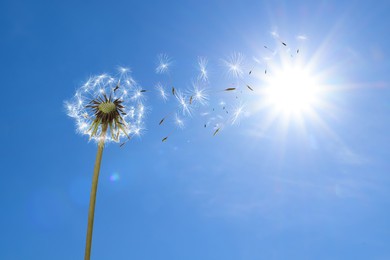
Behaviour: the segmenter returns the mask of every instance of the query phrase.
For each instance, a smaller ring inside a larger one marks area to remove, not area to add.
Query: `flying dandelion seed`
[[[198,60],[198,68],[200,73],[198,77],[198,79],[206,82],[207,80],[208,82],[208,75],[207,66],[208,62],[207,58],[203,57],[199,57]]]
[[[188,98],[179,91],[176,91],[176,98],[179,104],[179,108],[181,109],[183,115],[191,115],[191,106],[190,108],[188,101],[187,103]]]
[[[183,129],[185,125],[184,126],[184,122],[182,118],[181,119],[177,113],[175,116],[175,124],[178,128]]]
[[[206,88],[201,88],[198,84],[194,83],[192,84],[194,88],[190,91],[192,99],[191,100],[190,104],[194,101],[204,106],[207,105],[209,97],[208,96]]]
[[[223,60],[224,65],[226,66],[228,70],[228,74],[234,78],[242,78],[242,77],[244,73],[243,72],[242,65],[243,67],[244,56],[240,53],[233,53],[227,60]]]
[[[165,101],[169,100],[168,99],[168,95],[163,86],[161,83],[157,83],[156,87],[155,87],[158,92],[160,97]]]
[[[160,126],[165,120],[165,117],[161,119],[159,123]]]
[[[232,115],[231,122],[233,124],[238,124],[241,117],[243,113],[244,107],[243,105],[239,105],[239,106],[235,108]]]
[[[247,88],[252,91],[253,91],[253,88],[248,85],[247,84]]]
[[[170,65],[171,67],[172,62],[171,58],[166,54],[159,54],[157,58],[158,59],[157,64],[157,68],[156,66],[155,72],[158,74],[163,74],[168,72],[169,70]]]

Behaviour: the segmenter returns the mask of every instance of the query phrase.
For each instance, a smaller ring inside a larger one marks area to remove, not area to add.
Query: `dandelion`
[[[198,68],[200,73],[198,77],[198,79],[206,82],[207,80],[208,82],[208,75],[207,66],[208,62],[207,58],[203,57],[199,57],[198,60]]]
[[[141,96],[134,98],[134,95],[127,94],[141,91],[129,74],[129,70],[124,68],[119,68],[119,74],[115,77],[105,74],[91,77],[88,81],[79,88],[73,98],[69,101],[65,101],[65,106],[68,116],[74,118],[76,122],[77,132],[87,136],[98,143],[98,149],[94,169],[90,200],[86,243],[85,254],[85,259],[90,259],[95,206],[98,180],[102,156],[105,143],[112,142],[119,142],[123,139],[129,140],[133,136],[138,136],[143,128],[143,121],[145,114],[145,108],[142,103]]]
[[[158,60],[156,69],[155,70],[157,74],[163,74],[168,72],[169,70],[169,68],[172,63],[172,61],[170,57],[166,54],[159,54],[158,56]]]
[[[237,78],[241,78],[243,76],[243,72],[242,65],[243,67],[244,56],[240,53],[233,53],[227,60],[223,60],[224,65],[226,66],[228,70],[228,74],[229,74],[233,77]]]

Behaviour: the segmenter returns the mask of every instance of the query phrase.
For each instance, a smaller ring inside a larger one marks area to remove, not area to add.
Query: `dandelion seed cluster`
[[[76,120],[77,132],[83,135],[87,135],[92,140],[98,142],[101,138],[105,138],[105,142],[119,142],[124,139],[128,139],[134,136],[139,136],[144,128],[145,111],[144,100],[144,92],[130,74],[130,70],[126,68],[119,68],[116,75],[103,74],[90,77],[76,92],[74,96],[71,100],[65,102],[65,106],[68,115]],[[108,127],[106,135],[102,137],[102,133],[104,124]]]
[[[75,118],[78,132],[85,135],[96,141],[100,140],[104,128],[101,126],[108,126],[107,132],[104,137],[106,142],[120,142],[120,139],[129,139],[133,136],[139,136],[144,128],[145,108],[143,103],[145,99],[145,92],[155,94],[164,102],[164,106],[168,106],[157,123],[167,135],[162,139],[163,143],[177,129],[183,129],[186,125],[186,117],[200,116],[202,127],[206,129],[212,129],[215,135],[227,125],[239,125],[241,117],[249,115],[247,102],[251,96],[262,93],[261,86],[257,85],[256,79],[263,79],[269,76],[268,70],[272,72],[273,68],[268,65],[277,54],[283,54],[293,58],[299,54],[299,47],[292,52],[289,44],[283,41],[275,30],[270,33],[277,45],[272,46],[264,45],[263,52],[252,58],[254,64],[250,64],[242,53],[235,52],[220,61],[230,82],[211,83],[209,77],[209,60],[201,55],[197,58],[196,73],[190,82],[172,82],[171,67],[174,62],[172,58],[164,53],[157,56],[155,71],[159,76],[166,76],[155,83],[153,88],[147,90],[142,88],[137,83],[130,75],[130,70],[126,68],[120,68],[115,76],[104,74],[92,77],[76,91],[75,96],[69,101],[65,103],[68,115]],[[298,35],[297,40],[302,41],[308,38],[303,35]],[[216,99],[220,100],[217,104]]]

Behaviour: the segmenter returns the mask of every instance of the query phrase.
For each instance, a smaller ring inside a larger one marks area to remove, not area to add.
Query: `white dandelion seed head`
[[[93,140],[97,142],[101,139],[102,126],[100,124],[97,131],[92,137],[91,126],[95,119],[95,115],[91,108],[87,108],[91,101],[101,98],[105,95],[113,100],[118,99],[122,101],[121,104],[124,108],[122,109],[124,113],[122,116],[123,121],[121,127],[125,131],[116,131],[117,136],[113,136],[109,128],[104,138],[106,142],[120,142],[130,137],[139,135],[144,123],[146,109],[143,103],[144,97],[143,93],[137,94],[141,89],[130,75],[130,70],[119,66],[117,75],[113,76],[107,74],[103,74],[95,76],[91,76],[76,92],[73,98],[63,103],[68,115],[76,120],[76,131],[81,134],[89,136]]]
[[[198,79],[202,81],[207,82],[208,80],[208,73],[207,68],[208,62],[207,58],[203,57],[198,57],[198,68],[199,72]]]
[[[155,87],[155,88],[159,94],[160,97],[165,101],[167,101],[169,96],[164,87],[161,83],[157,83]]]
[[[159,74],[163,74],[169,72],[169,69],[172,64],[172,60],[168,55],[163,53],[164,54],[159,54],[157,58],[157,66],[155,70],[156,73]]]
[[[242,78],[244,73],[243,72],[243,68],[244,56],[240,53],[234,53],[227,59],[222,61],[227,68],[229,70],[227,71],[229,75],[235,78]]]

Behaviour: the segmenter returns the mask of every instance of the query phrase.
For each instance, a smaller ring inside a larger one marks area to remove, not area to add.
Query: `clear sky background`
[[[67,116],[63,104],[91,75],[115,71],[116,66],[129,66],[135,79],[147,90],[165,77],[155,74],[156,58],[159,53],[167,53],[174,61],[170,72],[173,83],[186,89],[196,74],[197,56],[208,56],[210,68],[210,108],[229,95],[216,91],[232,85],[220,61],[235,52],[241,52],[249,62],[266,51],[263,45],[278,46],[270,33],[275,30],[287,44],[299,47],[302,61],[311,64],[312,72],[319,77],[327,93],[319,97],[326,105],[316,110],[317,119],[306,115],[304,128],[291,118],[272,117],[272,108],[254,109],[254,103],[262,101],[255,92],[265,85],[263,75],[251,79],[251,84],[256,88],[239,125],[225,126],[215,137],[211,128],[204,128],[201,116],[186,117],[185,129],[175,131],[164,144],[160,140],[170,131],[169,125],[158,127],[159,121],[171,108],[150,91],[146,104],[149,110],[144,133],[121,148],[115,144],[109,144],[104,151],[97,201],[92,252],[92,259],[167,259],[172,260],[225,259],[390,259],[390,124],[389,1],[165,1],[53,1],[1,0],[0,5],[0,68],[2,96],[0,195],[0,259],[83,259],[90,186],[97,145],[75,132],[75,122]],[[298,44],[297,35],[305,35],[308,39]],[[276,57],[272,63],[276,68],[280,62]]]

